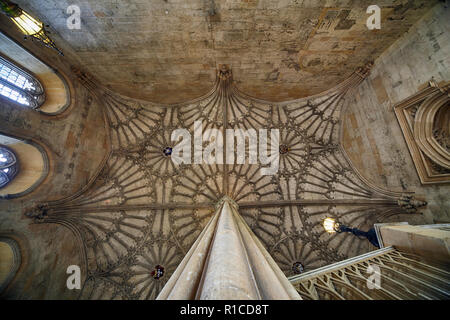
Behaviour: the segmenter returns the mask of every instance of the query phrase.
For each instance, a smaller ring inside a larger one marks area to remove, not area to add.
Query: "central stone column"
[[[226,195],[216,204],[216,212],[182,261],[157,298],[159,300],[170,299],[233,300],[288,299],[301,299],[298,293],[264,247],[251,230],[238,212],[238,205]]]

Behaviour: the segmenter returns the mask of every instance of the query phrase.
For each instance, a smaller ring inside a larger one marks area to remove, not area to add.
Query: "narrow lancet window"
[[[9,182],[13,180],[19,170],[18,160],[14,152],[9,148],[0,144],[0,188],[6,186]]]
[[[27,72],[0,56],[0,95],[5,97],[19,104],[27,106],[34,109],[38,109],[45,101],[45,96],[43,88],[41,84],[37,79]]]

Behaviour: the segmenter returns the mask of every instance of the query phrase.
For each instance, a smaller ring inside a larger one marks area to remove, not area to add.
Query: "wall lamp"
[[[371,242],[375,247],[380,248],[377,237],[375,229],[373,228],[366,232],[358,229],[359,228],[351,228],[342,224],[338,222],[333,218],[327,217],[323,222],[323,226],[326,232],[330,233],[339,233],[346,232],[351,233],[356,236],[365,238]]]
[[[55,50],[61,55],[63,55],[62,51],[58,48],[56,46],[52,39],[48,38],[47,32],[43,23],[37,19],[33,17],[28,13],[22,9],[16,4],[11,2],[8,0],[0,0],[0,7],[1,11],[9,17],[21,31],[25,35],[25,39],[31,36],[31,40],[35,39],[43,43],[46,47],[51,48]]]

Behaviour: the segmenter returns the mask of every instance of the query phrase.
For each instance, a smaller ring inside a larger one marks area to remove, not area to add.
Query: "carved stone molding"
[[[428,202],[415,199],[413,196],[409,195],[405,195],[398,199],[398,205],[403,208],[406,212],[411,213],[416,213],[418,209],[418,208],[423,207],[427,205],[427,203]]]
[[[217,75],[219,79],[223,80],[227,80],[231,78],[232,76],[232,72],[228,65],[222,64],[220,64],[218,70]]]
[[[423,184],[446,183],[450,183],[450,154],[449,141],[450,97],[449,93],[450,83],[438,84],[431,80],[427,87],[394,106],[394,110],[406,141],[421,182]]]

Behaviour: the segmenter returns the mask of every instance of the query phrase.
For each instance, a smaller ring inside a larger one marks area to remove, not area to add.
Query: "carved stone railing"
[[[388,247],[355,257],[296,276],[288,278],[304,300],[405,300],[428,299],[450,299],[450,277],[449,266],[432,264],[433,266],[424,261],[418,256],[401,252],[392,247]],[[377,284],[377,276],[379,281]]]

